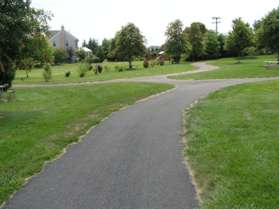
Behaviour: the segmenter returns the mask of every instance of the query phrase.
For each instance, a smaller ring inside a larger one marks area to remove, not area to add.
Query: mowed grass
[[[172,88],[172,86],[164,84],[130,83],[120,83],[116,84],[110,84],[74,87],[47,88],[29,89],[17,89],[16,96],[16,101],[8,103],[0,103],[0,205],[4,201],[25,182],[25,178],[30,176],[39,171],[45,161],[52,159],[60,153],[65,146],[78,140],[79,136],[83,135],[88,129],[98,123],[112,112],[118,110],[124,106],[129,105],[140,99]]]
[[[264,61],[276,60],[276,56],[257,56],[259,57],[242,59],[240,64],[237,64],[237,58],[227,58],[221,59],[214,61],[208,61],[209,64],[212,64],[220,67],[220,69],[208,72],[204,72],[195,74],[176,76],[170,78],[181,80],[189,80],[193,79],[196,80],[219,79],[245,78],[269,77],[279,76],[279,68],[267,69],[266,70]]]
[[[185,153],[188,158],[199,186],[202,192],[202,209],[276,209],[279,205],[279,113],[279,81],[266,82],[242,85],[234,87],[230,87],[212,94],[207,98],[202,100],[186,114],[187,142],[187,147]]]
[[[188,71],[193,69],[190,63],[184,63],[176,65],[166,62],[164,66],[155,65],[157,66],[146,68],[148,69],[143,68],[143,61],[137,61],[133,63],[135,70],[126,70],[122,72],[118,72],[114,67],[117,66],[124,68],[128,68],[128,64],[125,62],[105,62],[101,65],[104,67],[104,72],[101,74],[95,76],[94,71],[87,72],[85,77],[81,78],[79,76],[79,67],[80,63],[70,64],[65,64],[57,66],[52,66],[52,78],[49,83],[60,83],[75,82],[98,81],[110,80],[114,79],[127,78],[147,76],[176,73]],[[26,79],[26,73],[22,70],[18,70],[16,74],[16,79],[14,80],[14,84],[27,84],[42,83],[46,83],[43,78],[43,69],[33,69],[30,74],[28,79]],[[71,76],[67,78],[65,77],[65,73],[69,71],[71,72]]]

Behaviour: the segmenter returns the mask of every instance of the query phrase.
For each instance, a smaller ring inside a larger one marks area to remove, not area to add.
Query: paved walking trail
[[[123,110],[112,114],[110,118],[98,125],[79,143],[70,147],[66,153],[59,159],[47,165],[45,169],[15,194],[13,198],[5,205],[3,209],[193,209],[198,207],[198,203],[194,189],[182,155],[183,146],[181,142],[182,126],[182,111],[196,100],[207,95],[211,92],[224,87],[241,83],[272,79],[247,79],[225,80],[193,81],[179,81],[168,79],[166,74],[158,76],[116,80],[121,81],[170,83],[176,86],[175,90],[169,92],[138,103]],[[197,63],[198,72],[217,69],[215,67],[202,63]]]

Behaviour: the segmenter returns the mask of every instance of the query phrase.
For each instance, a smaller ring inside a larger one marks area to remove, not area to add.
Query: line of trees
[[[217,33],[207,29],[203,23],[197,22],[192,23],[189,27],[184,27],[180,20],[176,20],[168,25],[165,33],[166,37],[166,41],[160,48],[172,59],[173,63],[179,63],[182,59],[194,61],[205,59],[214,59],[219,57],[252,55],[272,53],[277,53],[279,62],[279,8],[273,10],[260,20],[256,21],[252,27],[240,18],[234,19],[232,29],[227,35]],[[43,65],[53,62],[53,54],[56,58],[55,63],[65,59],[66,54],[52,48],[49,44],[46,37],[48,30],[48,22],[52,16],[43,11],[31,7],[31,0],[1,0],[0,5],[0,85],[6,84],[10,87],[15,75],[15,70],[19,68],[26,69],[31,69],[34,62]],[[129,68],[133,68],[132,61],[136,58],[140,59],[150,57],[150,52],[145,48],[146,43],[145,39],[138,27],[131,22],[120,29],[112,39],[104,39],[100,45],[95,39],[90,39],[82,45],[92,50],[96,62],[101,62],[106,59],[110,61],[127,61],[129,64]],[[77,55],[84,58],[87,55],[78,50]]]
[[[218,34],[212,30],[208,30],[204,24],[199,22],[195,22],[190,25],[190,27],[183,28],[183,24],[179,19],[169,24],[166,32],[167,40],[163,47],[163,48],[172,58],[177,64],[183,56],[186,60],[195,61],[205,59],[213,59],[222,57],[235,56],[240,57],[248,55],[255,55],[262,54],[277,53],[279,62],[279,8],[273,10],[267,15],[257,22],[252,26],[245,22],[240,18],[238,18],[233,21],[232,30],[226,35],[222,34]]]

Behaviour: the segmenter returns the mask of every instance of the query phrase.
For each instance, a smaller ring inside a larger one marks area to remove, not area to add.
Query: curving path
[[[193,209],[198,207],[198,203],[190,177],[185,166],[182,154],[183,145],[181,144],[182,116],[182,111],[196,100],[211,92],[226,86],[255,81],[265,80],[263,79],[228,80],[194,81],[178,81],[167,79],[167,76],[155,76],[155,77],[128,79],[128,81],[139,81],[171,83],[177,85],[174,90],[160,96],[156,96],[136,104],[118,112],[112,114],[110,118],[98,125],[79,143],[70,147],[67,152],[59,159],[47,165],[41,173],[35,177],[18,192],[14,196],[4,207],[4,209]],[[203,63],[203,68],[211,67]]]
[[[194,74],[209,71],[215,70],[219,69],[219,67],[207,64],[208,63],[202,62],[198,62],[191,65],[193,65],[195,70],[187,71],[179,73],[153,76],[138,77],[125,79],[126,78],[121,79],[117,79],[104,81],[90,81],[78,83],[70,83],[50,84],[20,84],[12,85],[16,88],[31,88],[50,87],[58,87],[77,86],[83,85],[102,84],[110,83],[123,82],[131,82],[140,80],[147,81],[155,79],[159,79],[164,80],[163,82],[165,82],[169,79],[166,77],[180,75]]]

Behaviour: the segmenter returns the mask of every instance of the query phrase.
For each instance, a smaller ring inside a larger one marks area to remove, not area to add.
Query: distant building
[[[152,54],[157,54],[161,51],[161,47],[159,46],[152,46],[148,47],[149,52]]]
[[[49,31],[49,35],[48,37],[49,41],[53,47],[60,49],[63,49],[67,51],[76,51],[74,50],[78,49],[78,42],[79,40],[74,36],[68,32],[64,29],[64,26],[62,26],[60,32],[59,30],[55,30]]]

